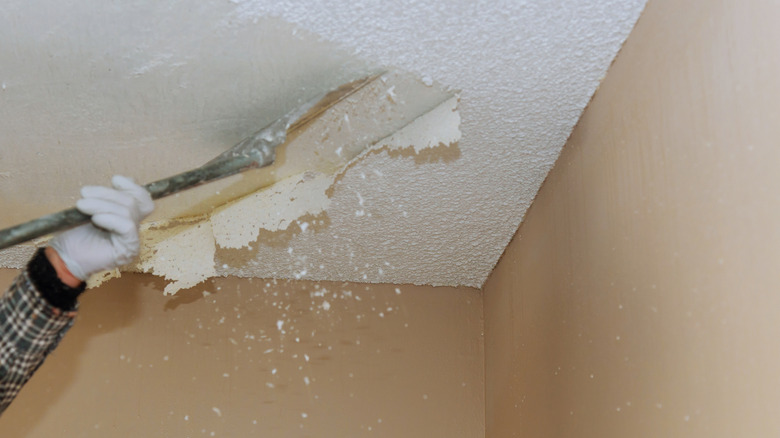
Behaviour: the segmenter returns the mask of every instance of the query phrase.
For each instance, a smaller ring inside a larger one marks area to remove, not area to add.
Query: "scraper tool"
[[[201,167],[181,173],[177,175],[144,185],[154,200],[212,181],[230,176],[246,170],[264,167],[273,163],[275,158],[275,148],[285,142],[288,132],[293,132],[303,126],[340,101],[352,94],[384,73],[384,71],[343,85],[311,100],[290,112],[237,144]],[[90,222],[90,216],[83,214],[75,208],[71,208],[2,230],[0,230],[0,250],[23,242]]]

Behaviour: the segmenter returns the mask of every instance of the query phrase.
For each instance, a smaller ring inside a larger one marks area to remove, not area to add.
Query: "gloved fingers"
[[[138,211],[136,204],[135,198],[131,195],[115,189],[101,186],[86,186],[81,189],[82,200],[99,200],[108,202],[122,206],[127,210],[132,211]]]
[[[99,186],[86,186],[82,188],[81,192],[83,199],[97,199],[106,201],[121,205],[133,213],[133,218],[138,222],[152,212],[154,208],[154,204],[151,196],[146,189],[139,185],[134,183],[131,179],[117,175],[112,178],[112,183],[114,188]],[[82,211],[87,214],[95,214],[90,212]]]
[[[124,203],[117,203],[116,200],[108,200],[97,198],[84,198],[77,201],[76,206],[78,210],[85,214],[93,216],[97,214],[106,213],[124,216],[133,221],[137,222],[137,213],[132,202],[131,201],[129,207]]]
[[[115,175],[112,179],[112,184],[115,189],[120,190],[132,196],[136,200],[138,209],[142,219],[149,215],[154,209],[154,203],[148,191],[142,186],[135,183],[132,179],[119,175]]]
[[[139,238],[136,224],[132,220],[125,216],[106,213],[92,216],[92,220],[95,225],[110,232],[111,247],[113,248],[113,255],[114,259],[112,264],[116,266],[127,264],[137,256],[139,251]]]
[[[87,186],[82,189],[82,198],[75,204],[81,212],[91,216],[91,224],[76,228],[59,234],[52,240],[51,245],[58,253],[72,273],[83,280],[93,273],[128,263],[136,257],[139,251],[139,243],[138,224],[142,218],[151,212],[154,206],[149,193],[142,187],[137,185],[126,177],[113,177],[112,182],[113,188],[100,186]]]
[[[123,214],[118,214],[110,212],[103,212],[92,215],[92,223],[101,228],[124,239],[131,238],[137,239],[137,227],[135,222],[129,217]]]

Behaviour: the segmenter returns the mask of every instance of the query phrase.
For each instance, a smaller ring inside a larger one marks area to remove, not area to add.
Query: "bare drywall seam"
[[[417,155],[424,149],[457,143],[461,137],[458,107],[458,97],[454,96],[392,135],[376,143],[351,160],[336,173],[329,175],[318,172],[306,172],[289,178],[221,207],[211,214],[202,216],[189,223],[172,226],[166,222],[155,223],[145,226],[140,261],[133,269],[161,276],[173,282],[166,286],[164,293],[173,294],[179,290],[191,287],[217,274],[213,258],[218,245],[224,248],[251,248],[261,229],[273,232],[287,229],[290,224],[307,215],[316,215],[326,211],[330,204],[330,191],[335,189],[336,181],[353,167],[356,162],[365,160],[378,151],[412,150]]]

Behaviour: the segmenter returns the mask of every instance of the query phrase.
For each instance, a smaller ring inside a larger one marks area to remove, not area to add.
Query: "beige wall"
[[[481,293],[474,289],[464,289],[336,283],[282,282],[266,285],[266,280],[220,279],[167,298],[162,295],[163,282],[152,276],[127,275],[83,296],[81,314],[73,329],[0,420],[0,437],[188,437],[212,436],[233,437],[479,437],[484,436],[484,391]],[[0,269],[0,284],[9,284],[15,272]],[[276,323],[283,320],[281,333]]]
[[[584,115],[504,257],[485,287],[487,437],[759,437],[780,435],[780,55],[780,3],[771,1],[652,0]]]

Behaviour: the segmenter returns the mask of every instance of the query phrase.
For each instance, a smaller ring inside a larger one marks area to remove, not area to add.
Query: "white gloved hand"
[[[112,179],[113,188],[98,186],[84,186],[81,191],[82,198],[76,204],[77,209],[83,213],[91,216],[92,223],[83,225],[55,236],[49,245],[56,250],[70,272],[74,276],[85,282],[91,274],[130,263],[138,254],[140,245],[138,230],[139,223],[154,210],[154,204],[150,195],[145,189],[128,178],[116,175]]]

